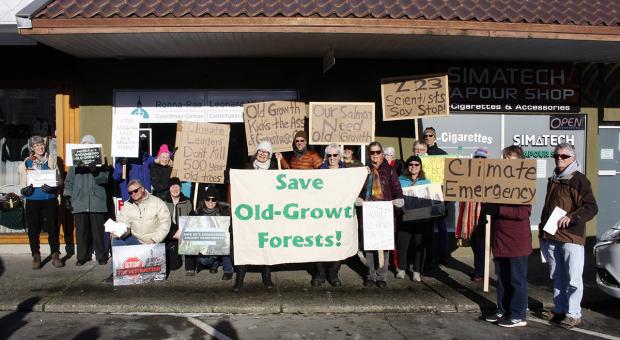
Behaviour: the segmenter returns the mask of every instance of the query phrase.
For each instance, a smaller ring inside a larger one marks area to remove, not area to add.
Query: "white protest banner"
[[[271,265],[283,263],[296,263],[343,260],[357,253],[358,249],[358,229],[354,203],[360,192],[367,175],[366,168],[345,168],[347,169],[266,171],[252,170],[230,170],[234,253],[235,265]]]
[[[45,184],[51,187],[54,187],[58,186],[57,179],[57,174],[56,170],[27,170],[27,185],[33,185],[33,187],[40,187]]]
[[[423,76],[413,76],[382,79],[381,89],[383,109],[383,121],[412,119],[430,116],[445,116],[449,115],[448,75],[425,75]]]
[[[165,281],[166,269],[165,246],[162,242],[157,244],[149,244],[122,246],[112,246],[113,258],[113,278],[114,286],[139,284],[156,281]]]
[[[331,143],[353,145],[366,145],[373,141],[375,136],[375,102],[311,102],[309,105],[309,126],[311,144],[320,145],[326,145]]]
[[[405,204],[403,208],[403,220],[407,221],[425,219],[433,217],[445,216],[445,208],[441,184],[435,183],[436,184],[417,185],[402,188]]]
[[[65,161],[65,166],[79,166],[88,165],[90,162],[95,161],[97,165],[102,163],[101,144],[66,144]],[[99,161],[95,160],[99,157]]]
[[[185,255],[230,255],[230,216],[179,216],[179,223],[180,235],[178,253]]]
[[[364,250],[394,250],[394,223],[393,206],[391,201],[365,201],[362,208],[363,214],[363,230]]]
[[[111,156],[116,157],[139,157],[139,133],[141,117],[136,115],[120,114],[115,113],[113,115]]]
[[[246,141],[249,155],[255,154],[257,145],[262,141],[269,141],[272,145],[273,152],[280,152],[293,151],[292,146],[293,137],[295,133],[300,130],[304,130],[304,119],[306,115],[305,103],[301,102],[285,101],[273,101],[269,102],[248,103],[243,106],[244,112],[244,122],[246,137]]]
[[[230,133],[230,126],[225,124],[197,123],[193,122],[180,122],[177,124],[176,145],[178,148],[175,157],[173,168],[172,177],[178,177],[182,181],[187,181],[201,183],[224,183],[224,172],[226,168]]]

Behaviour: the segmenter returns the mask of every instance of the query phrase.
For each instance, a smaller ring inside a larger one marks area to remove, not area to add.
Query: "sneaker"
[[[496,312],[496,313],[489,315],[486,316],[485,315],[484,320],[488,322],[495,323],[501,320],[502,320],[504,315],[502,313]]]
[[[519,327],[526,326],[527,324],[526,320],[520,319],[514,319],[510,318],[512,319],[503,319],[497,322],[498,326],[510,328],[515,327]]]
[[[231,272],[232,273],[227,273],[225,272],[222,277],[222,281],[223,280],[227,281],[232,279],[233,277],[233,273]]]
[[[186,276],[195,276],[196,274],[197,273],[193,270],[186,270]]]
[[[413,274],[412,279],[417,282],[421,282],[421,274],[418,272],[414,271]]]
[[[375,282],[370,280],[364,280],[364,284],[363,282],[364,287],[365,287],[369,288],[374,286],[375,284]]]
[[[577,318],[567,317],[559,323],[560,327],[567,329],[571,329],[575,327],[581,326],[583,324],[581,318]]]
[[[379,288],[386,288],[387,286],[387,285],[386,281],[376,281],[376,286]]]
[[[406,275],[405,271],[403,270],[398,270],[398,272],[396,274],[396,278],[399,279],[404,279]]]

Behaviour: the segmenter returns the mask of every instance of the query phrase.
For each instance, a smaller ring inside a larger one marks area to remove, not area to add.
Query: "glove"
[[[28,186],[21,189],[20,191],[23,197],[24,196],[31,196],[34,192],[34,188],[32,184]]]
[[[481,215],[485,215],[498,216],[499,214],[499,206],[495,204],[483,204],[481,208]]]
[[[357,197],[355,201],[355,206],[359,207],[363,205],[364,200],[359,197]]]
[[[402,208],[404,206],[404,202],[405,203],[403,198],[400,198],[392,200],[393,205],[397,208]]]
[[[55,193],[57,189],[57,187],[51,187],[46,184],[43,184],[41,188],[42,191],[46,193]]]
[[[95,176],[98,174],[99,170],[100,169],[96,166],[95,162],[93,162],[88,165],[91,175],[92,173],[94,177]]]
[[[64,202],[65,208],[66,210],[71,211],[73,210],[71,199],[71,197],[69,196],[65,196],[64,198]]]

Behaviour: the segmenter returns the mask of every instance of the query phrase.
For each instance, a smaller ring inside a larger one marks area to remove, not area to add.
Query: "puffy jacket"
[[[117,217],[117,221],[127,225],[132,235],[139,239],[143,243],[147,243],[150,239],[156,243],[162,242],[170,231],[171,219],[170,213],[166,205],[162,200],[145,191],[145,197],[140,204],[136,204],[132,199],[126,202]]]
[[[539,228],[539,237],[541,237],[566,243],[573,243],[585,246],[586,222],[590,220],[597,214],[598,210],[597,204],[591,188],[591,184],[584,174],[576,170],[573,174],[561,179],[549,180]],[[558,229],[554,236],[542,230],[544,226],[556,206],[566,211],[570,220],[568,228]]]
[[[73,213],[103,213],[108,212],[106,186],[108,181],[109,173],[107,166],[103,166],[95,173],[91,173],[89,167],[70,167],[65,180],[63,196],[70,196],[73,209]]]
[[[318,169],[323,162],[323,160],[318,153],[312,150],[307,150],[299,159],[294,152],[289,162],[291,169]]]
[[[168,182],[171,176],[172,168],[171,166],[164,166],[154,162],[150,170],[150,179],[152,187],[152,193],[158,197],[162,199],[166,199],[169,194],[168,190],[169,190]]]
[[[491,218],[492,230],[494,234],[492,250],[495,257],[514,257],[527,256],[532,253],[531,226],[530,221],[531,205],[498,205],[498,215]]]

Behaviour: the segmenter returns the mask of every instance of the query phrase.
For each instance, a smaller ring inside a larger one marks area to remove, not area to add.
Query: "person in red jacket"
[[[306,133],[302,130],[296,133],[293,140],[293,154],[289,161],[290,169],[299,169],[303,170],[308,169],[319,169],[323,162],[323,158],[316,152],[308,149],[308,141]]]
[[[480,212],[491,216],[491,227],[494,232],[492,247],[495,265],[495,270],[497,278],[497,313],[485,317],[486,321],[493,322],[503,327],[517,327],[526,325],[526,314],[528,298],[527,274],[528,268],[528,257],[532,252],[530,223],[531,205],[483,204]],[[522,148],[512,145],[503,150],[503,157],[509,159],[524,159],[524,154]]]

